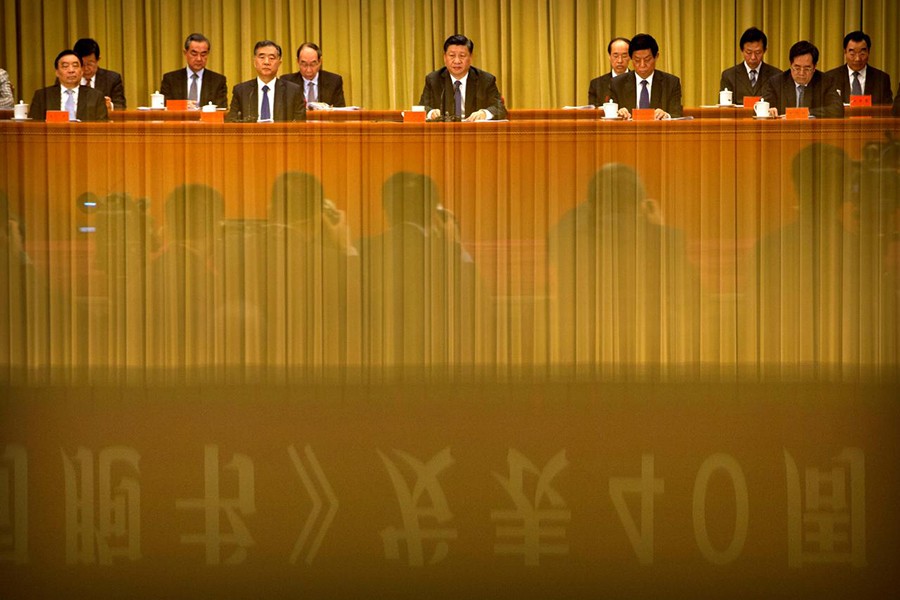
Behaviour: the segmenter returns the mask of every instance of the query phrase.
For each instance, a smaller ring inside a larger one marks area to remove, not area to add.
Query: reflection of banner
[[[843,385],[812,382],[801,384],[591,384],[351,386],[276,388],[11,390],[0,420],[0,574],[7,592],[17,595],[91,594],[105,597],[127,588],[130,597],[172,597],[189,590],[200,596],[306,593],[309,597],[382,596],[401,597],[485,595],[492,597],[595,597],[598,589],[619,589],[624,597],[731,596],[751,586],[760,597],[871,597],[898,585],[896,497],[900,494],[897,384]]]

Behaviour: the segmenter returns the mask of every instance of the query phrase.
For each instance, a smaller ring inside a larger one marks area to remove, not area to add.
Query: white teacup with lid
[[[14,120],[25,120],[27,117],[29,104],[25,104],[22,99],[18,104],[14,105]]]

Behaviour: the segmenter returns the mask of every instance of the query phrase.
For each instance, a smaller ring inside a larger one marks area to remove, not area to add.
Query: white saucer
[[[608,117],[604,116],[599,118],[602,120],[608,120],[612,121],[617,120],[622,120],[623,118],[619,116],[612,117]]]
[[[771,116],[763,116],[753,115],[752,118],[755,119],[760,120],[764,120],[773,119],[773,117]]]
[[[157,108],[144,106],[140,106],[139,105],[138,110],[143,111],[150,111],[152,110],[163,111],[167,109],[164,107]]]
[[[737,105],[733,103],[725,104],[720,104],[722,103],[718,104],[715,106],[722,107],[736,107]]]
[[[12,118],[9,120],[19,122],[30,121],[33,119],[29,117],[25,117],[27,118]]]

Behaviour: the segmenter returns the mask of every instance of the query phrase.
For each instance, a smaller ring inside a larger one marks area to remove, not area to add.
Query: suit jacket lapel
[[[249,100],[247,110],[248,108],[247,114],[243,116],[245,120],[257,121],[259,117],[258,108],[259,110],[259,100],[257,82],[253,79],[250,87]]]
[[[650,105],[651,108],[664,106],[661,100],[665,91],[664,88],[664,82],[663,78],[656,74],[652,85]]]
[[[278,121],[287,121],[286,114],[287,114],[285,94],[286,94],[286,86],[277,78],[274,85],[274,95],[275,100],[274,105],[274,109],[272,112],[273,120]]]
[[[743,62],[738,67],[738,71],[735,83],[735,88],[744,87],[751,92],[755,91],[755,87],[751,84],[748,72]],[[760,70],[757,68],[757,86],[759,85],[760,77]]]
[[[637,95],[637,74],[632,72],[626,82],[625,90],[626,92],[625,105],[634,108],[638,108]]]
[[[442,104],[440,107],[442,113],[450,114],[454,114],[455,108],[453,81],[449,71],[445,68],[444,72],[441,79],[442,85],[442,90],[438,90],[439,93],[438,100]]]
[[[479,77],[475,68],[470,68],[466,84],[465,114],[466,118],[477,110],[477,93]]]

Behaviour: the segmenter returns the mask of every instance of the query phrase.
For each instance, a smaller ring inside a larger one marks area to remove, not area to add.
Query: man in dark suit
[[[211,102],[220,108],[227,108],[227,82],[225,76],[210,70],[206,69],[210,45],[209,39],[199,33],[192,33],[185,40],[183,52],[187,66],[181,69],[164,74],[159,90],[167,99],[184,100],[190,100],[198,108]]]
[[[767,50],[767,37],[765,33],[756,27],[751,27],[744,32],[740,39],[740,47],[744,60],[740,63],[722,72],[719,90],[732,90],[734,104],[742,104],[745,96],[761,96],[766,82],[772,77],[781,73],[780,69],[763,62],[764,55]]]
[[[305,42],[297,49],[297,58],[299,66],[299,72],[282,76],[283,80],[292,82],[303,87],[308,109],[312,110],[346,106],[343,89],[343,80],[341,75],[322,70],[322,54],[320,49],[314,42]]]
[[[629,55],[633,64],[634,71],[616,79],[610,84],[610,99],[619,105],[619,115],[626,119],[632,119],[630,109],[639,108],[654,108],[654,119],[659,120],[681,117],[683,113],[681,84],[679,77],[654,69],[659,52],[659,48],[655,39],[647,34],[639,34],[633,37],[629,46]]]
[[[843,101],[849,103],[850,95],[870,95],[873,105],[891,105],[893,98],[890,76],[885,72],[868,65],[869,54],[871,49],[871,38],[862,31],[853,31],[844,37],[844,52],[845,64],[826,72],[825,75],[830,79]]]
[[[277,73],[282,61],[282,48],[271,40],[263,40],[256,43],[254,50],[254,65],[259,77],[239,84],[233,88],[231,105],[226,117],[227,122],[305,121],[306,117],[306,103],[303,96],[303,89],[296,84],[278,79]]]
[[[611,67],[611,71],[599,77],[593,79],[590,83],[588,97],[588,103],[595,106],[599,106],[606,102],[610,96],[609,88],[613,79],[628,72],[629,54],[628,52],[630,40],[623,37],[616,37],[608,43],[608,53]]]
[[[82,38],[77,41],[73,47],[74,52],[81,58],[83,67],[82,83],[101,92],[105,97],[108,110],[125,110],[127,107],[122,77],[119,73],[100,68],[98,64],[100,59],[100,49],[98,43],[90,38]]]
[[[66,110],[70,112],[70,120],[89,121],[108,121],[108,114],[105,99],[99,91],[81,84],[83,73],[81,58],[72,50],[64,50],[57,55],[54,65],[59,83],[36,91],[29,106],[29,115],[33,120],[40,121],[46,120],[46,110]]]
[[[900,89],[898,89],[898,92],[893,104],[892,112],[893,116],[900,117]]]
[[[508,116],[496,82],[496,78],[491,74],[471,66],[474,43],[465,36],[456,33],[445,40],[443,58],[445,66],[428,74],[419,104],[425,106],[427,120],[447,119],[471,121],[504,119]]]
[[[818,117],[839,118],[843,117],[843,105],[837,92],[830,79],[815,69],[819,56],[819,52],[815,45],[807,41],[801,41],[794,44],[789,52],[790,69],[770,79],[764,88],[762,96],[770,105],[770,116],[776,117],[785,114],[788,107],[807,107],[811,116]]]

